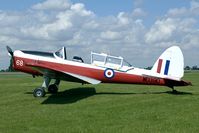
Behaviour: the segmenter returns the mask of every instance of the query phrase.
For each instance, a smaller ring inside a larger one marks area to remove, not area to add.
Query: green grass
[[[42,78],[37,78],[33,79],[31,76],[23,74],[4,74],[0,73],[0,133],[32,133],[44,133],[48,132],[55,133],[66,133],[64,132],[81,133],[111,133],[119,132],[117,133],[148,132],[174,132],[176,133],[199,132],[199,72],[187,72],[184,79],[192,82],[194,86],[184,87],[177,87],[176,89],[182,93],[176,94],[170,94],[170,89],[166,87],[134,85],[108,84],[102,84],[94,86],[92,85],[83,85],[74,83],[64,82],[61,83],[59,93],[55,95],[48,94],[43,98],[34,98],[32,94],[33,89],[41,85],[42,81]]]

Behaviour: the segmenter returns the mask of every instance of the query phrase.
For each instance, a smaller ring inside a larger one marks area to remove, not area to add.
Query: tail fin
[[[177,46],[172,46],[163,52],[154,65],[152,69],[153,72],[158,73],[161,75],[165,75],[163,76],[173,79],[179,80],[183,77],[184,73],[184,58],[181,49]]]

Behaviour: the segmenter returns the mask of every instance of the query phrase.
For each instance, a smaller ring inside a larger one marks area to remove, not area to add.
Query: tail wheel
[[[51,84],[48,88],[48,92],[52,94],[54,94],[58,92],[58,88],[56,84]]]
[[[38,87],[40,88],[36,88],[33,93],[33,96],[36,97],[44,97],[46,93],[44,88],[42,87]]]

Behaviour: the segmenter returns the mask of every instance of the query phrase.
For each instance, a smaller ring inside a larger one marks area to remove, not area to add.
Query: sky
[[[44,51],[48,51],[53,52],[63,46],[65,46],[67,50],[67,55],[70,59],[75,55],[80,56],[87,62],[89,63],[91,51],[106,53],[117,56],[122,56],[135,67],[143,67],[152,66],[161,53],[167,48],[174,45],[180,46],[184,55],[185,64],[190,66],[199,65],[199,0],[169,0],[165,1],[155,0],[94,0],[20,0],[16,1],[10,0],[0,0],[0,69],[4,69],[8,67],[9,63],[9,57],[5,48],[7,44],[14,50],[20,49]]]

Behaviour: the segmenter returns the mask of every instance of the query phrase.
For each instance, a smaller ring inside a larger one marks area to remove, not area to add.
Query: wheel
[[[51,84],[48,88],[48,92],[52,94],[54,94],[58,92],[58,88],[56,84]]]
[[[174,89],[172,92],[174,94],[178,94],[178,91]]]
[[[36,97],[44,97],[46,93],[45,94],[45,89],[41,87],[37,88],[36,88],[33,93],[33,96]]]

